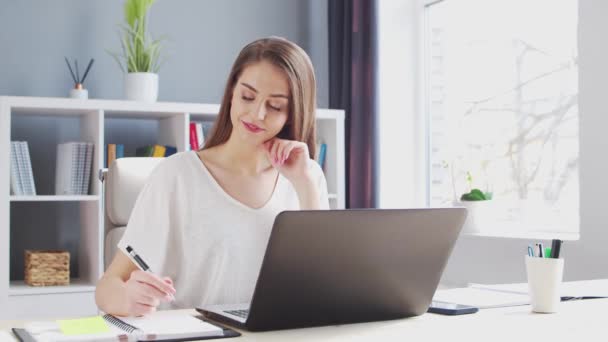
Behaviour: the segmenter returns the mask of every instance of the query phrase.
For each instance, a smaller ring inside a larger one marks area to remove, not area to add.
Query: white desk
[[[243,332],[243,336],[232,340],[236,342],[259,341],[401,341],[407,342],[420,341],[482,341],[486,342],[505,341],[525,341],[538,342],[571,341],[582,342],[581,338],[590,338],[589,341],[608,341],[608,299],[596,299],[565,302],[561,303],[557,314],[535,314],[530,312],[530,306],[523,306],[481,310],[476,314],[457,316],[448,316],[429,314],[407,319],[357,324],[256,333]],[[0,321],[0,330],[8,331],[12,327],[21,327],[25,321]],[[0,341],[5,337],[0,334]],[[194,310],[187,311],[196,314]]]

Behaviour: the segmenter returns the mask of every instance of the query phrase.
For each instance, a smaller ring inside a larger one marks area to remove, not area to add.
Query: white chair
[[[104,233],[105,237],[104,246],[104,269],[107,269],[117,251],[117,244],[121,238],[124,232],[136,200],[152,170],[165,158],[134,157],[132,158],[121,158],[114,161],[107,171],[102,171],[100,177],[104,183],[104,195],[105,199],[104,218]]]

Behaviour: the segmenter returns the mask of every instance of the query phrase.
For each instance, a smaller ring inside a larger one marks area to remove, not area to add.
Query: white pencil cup
[[[563,276],[564,260],[560,258],[547,258],[526,256],[525,261],[532,311],[540,313],[556,313],[560,302],[560,288]]]

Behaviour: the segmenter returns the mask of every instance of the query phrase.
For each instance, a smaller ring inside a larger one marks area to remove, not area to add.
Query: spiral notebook
[[[49,321],[33,322],[25,325],[24,329],[13,329],[14,334],[22,341],[27,342],[34,341],[38,342],[89,341],[101,342],[114,341],[186,341],[240,336],[238,332],[218,326],[186,313],[179,313],[168,311],[161,311],[142,317],[117,317],[107,314],[102,317],[93,317],[76,320],[60,321]],[[67,321],[70,327],[69,332],[65,328]]]

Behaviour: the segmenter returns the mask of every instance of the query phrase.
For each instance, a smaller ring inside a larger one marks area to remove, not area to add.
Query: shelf
[[[101,197],[97,195],[49,195],[27,196],[18,196],[10,195],[10,202],[70,202],[93,201],[98,201]]]
[[[95,284],[77,279],[71,279],[70,285],[64,286],[41,286],[39,287],[26,285],[24,281],[10,281],[8,295],[10,296],[35,295],[48,294],[71,293],[88,292],[95,292]]]
[[[209,113],[201,114],[195,113],[197,114],[190,114],[190,121],[199,121],[199,122],[203,121],[207,121],[212,122],[216,119],[217,115],[218,114],[213,114]]]
[[[88,112],[102,110],[106,112],[107,116],[111,116],[123,117],[127,114],[132,114],[136,117],[165,117],[169,114],[182,113],[195,113],[206,114],[217,113],[219,106],[218,104],[178,103],[172,102],[155,102],[151,103],[123,100],[118,100],[90,99],[85,100],[66,98],[11,96],[0,96],[0,100],[7,103],[11,107],[11,111],[16,114],[38,114],[41,112],[63,115],[81,115]]]

